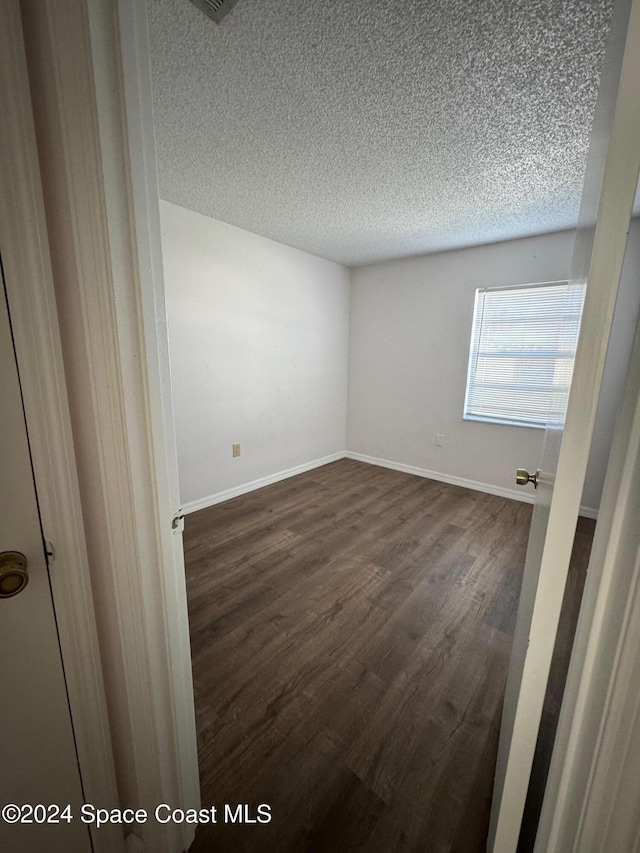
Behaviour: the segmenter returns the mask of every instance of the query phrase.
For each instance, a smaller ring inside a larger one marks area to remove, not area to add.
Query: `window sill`
[[[470,421],[503,425],[515,427],[520,427],[545,430],[547,425],[545,424],[540,424],[487,417],[463,414],[463,420]]]

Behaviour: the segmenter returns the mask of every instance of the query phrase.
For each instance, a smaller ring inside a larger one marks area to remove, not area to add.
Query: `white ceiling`
[[[576,222],[593,110],[612,0],[403,0],[241,0],[218,26],[186,0],[147,0],[149,19],[161,197],[169,201],[349,266],[572,227]]]

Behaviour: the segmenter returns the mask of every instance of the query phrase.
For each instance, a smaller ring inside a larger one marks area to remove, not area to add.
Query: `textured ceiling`
[[[161,196],[172,202],[313,253],[353,266],[378,260],[481,243],[572,227],[576,221],[598,79],[611,10],[611,0],[324,0],[242,0],[218,26],[185,0],[147,0]]]

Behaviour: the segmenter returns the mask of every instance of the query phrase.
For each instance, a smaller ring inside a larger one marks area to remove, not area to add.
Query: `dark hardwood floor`
[[[340,461],[186,517],[185,549],[203,806],[218,806],[217,824],[200,827],[191,850],[266,853],[407,853],[411,851],[474,853],[484,851],[503,696],[531,511],[529,505],[348,460]],[[270,805],[271,822],[246,825],[224,823],[224,805],[248,804],[248,816],[255,819],[258,804]],[[586,563],[583,548],[578,556],[571,589],[580,587]]]

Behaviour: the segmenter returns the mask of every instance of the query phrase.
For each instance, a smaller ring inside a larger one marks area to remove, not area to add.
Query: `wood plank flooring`
[[[484,850],[503,696],[531,511],[528,505],[348,460],[342,460],[186,517],[185,551],[203,806],[218,806],[218,823],[200,828],[191,850],[266,853],[418,853],[473,853]],[[269,804],[273,820],[265,824],[240,825],[224,823],[224,804],[248,804],[253,819],[259,804]]]

